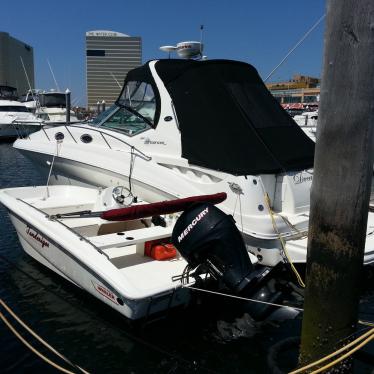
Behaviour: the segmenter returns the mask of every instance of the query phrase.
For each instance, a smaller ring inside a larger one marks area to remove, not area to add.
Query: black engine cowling
[[[172,235],[172,242],[192,268],[204,263],[208,268],[210,273],[216,277],[222,279],[226,286],[237,292],[244,288],[251,280],[254,268],[251,262],[242,237],[235,224],[233,217],[226,214],[212,204],[204,203],[197,203],[183,213],[176,223]]]
[[[284,266],[280,263],[272,268],[252,264],[241,234],[238,229],[232,216],[226,214],[212,204],[206,203],[196,203],[182,214],[175,224],[172,235],[173,244],[188,263],[190,270],[194,268],[197,275],[208,272],[216,279],[221,281],[232,291],[242,297],[258,300],[258,303],[251,302],[245,306],[245,310],[254,318],[259,320],[271,316],[278,319],[281,314],[271,303],[282,303],[282,293],[279,288],[277,278],[281,276]],[[287,308],[287,318],[283,314],[280,319],[293,318],[299,313],[291,308]],[[289,293],[283,283],[282,288]]]

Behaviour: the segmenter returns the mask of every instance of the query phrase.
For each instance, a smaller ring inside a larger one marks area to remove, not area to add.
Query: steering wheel
[[[127,188],[123,186],[118,186],[112,189],[112,196],[116,203],[117,203],[126,207],[131,205],[134,201],[134,197],[131,191]]]

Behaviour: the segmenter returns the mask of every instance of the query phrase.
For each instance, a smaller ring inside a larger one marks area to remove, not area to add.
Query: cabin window
[[[66,95],[63,93],[46,93],[39,95],[39,97],[40,105],[44,107],[54,107],[65,108],[66,106]]]
[[[0,106],[0,112],[29,112],[28,108],[25,106],[8,106],[4,105],[6,106]]]

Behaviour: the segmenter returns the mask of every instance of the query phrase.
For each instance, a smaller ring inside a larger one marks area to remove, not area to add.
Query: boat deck
[[[188,263],[178,254],[175,258],[161,261],[158,261],[144,255],[144,239],[152,240],[165,238],[169,243],[172,229],[169,227],[152,226],[154,227],[143,228],[117,233],[113,233],[95,236],[89,238],[90,241],[108,255],[112,264],[117,267],[124,276],[139,289],[144,291],[157,290],[171,285],[173,276],[181,274]]]
[[[144,245],[145,241],[165,238],[169,244],[172,231],[172,226],[166,227],[157,226],[145,227],[139,220],[122,222],[115,221],[113,222],[104,221],[98,217],[91,218],[70,218],[60,220],[76,232],[90,241],[93,245],[101,250],[109,257],[109,261],[113,264],[126,279],[131,284],[138,290],[139,294],[148,294],[157,293],[163,290],[179,287],[180,284],[172,281],[172,277],[183,273],[187,263],[178,253],[176,257],[168,260],[158,261],[145,255],[144,252]]]

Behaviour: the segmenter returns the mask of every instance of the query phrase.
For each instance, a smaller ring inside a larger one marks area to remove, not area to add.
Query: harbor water
[[[164,318],[141,323],[132,323],[105,305],[42,266],[23,252],[5,209],[0,206],[0,298],[26,323],[39,335],[71,361],[91,373],[266,373],[279,372],[276,365],[288,372],[297,362],[297,338],[300,334],[302,314],[294,319],[281,322],[256,322],[251,319],[243,307],[243,301],[212,295],[201,295],[191,307],[169,312]],[[0,373],[55,373],[56,369],[43,361],[21,343],[0,320]],[[46,181],[23,156],[13,149],[11,143],[0,143],[0,188],[29,185],[44,185]],[[374,321],[374,278],[369,274],[366,279],[366,285],[360,307],[360,318]],[[53,361],[70,370],[77,372],[46,349],[34,338],[26,332],[1,308],[1,312],[6,316],[28,342]],[[374,345],[367,345],[355,361],[355,373],[372,373],[374,365]],[[280,350],[283,342],[289,342],[288,349]]]

